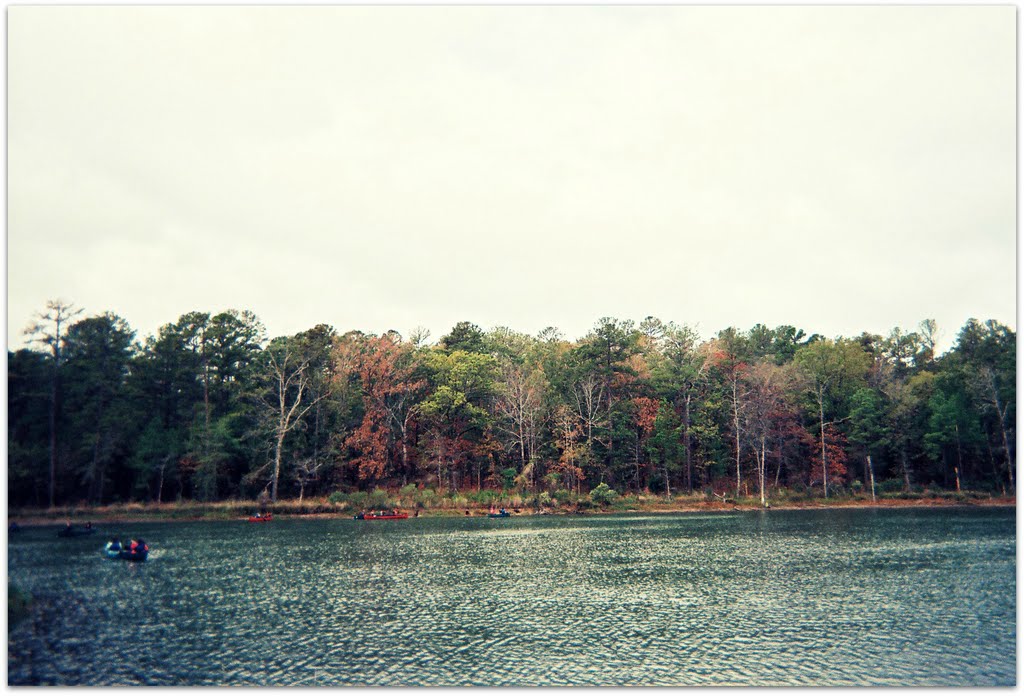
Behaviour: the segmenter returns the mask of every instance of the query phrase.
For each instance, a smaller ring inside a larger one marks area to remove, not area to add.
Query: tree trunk
[[[960,492],[961,488],[960,477],[960,473],[962,469],[962,458],[961,447],[958,424],[954,425],[956,438],[957,452],[957,459],[958,465],[954,469],[957,492]]]
[[[210,420],[211,412],[209,398],[209,364],[204,365],[204,421],[205,425],[204,438],[204,459],[207,458],[209,452]]]
[[[50,457],[49,480],[49,507],[53,509],[55,502],[56,460],[57,436],[56,421],[58,386],[58,377],[55,357],[55,365],[51,385],[51,393],[49,419],[49,425],[50,429],[49,438],[49,453]]]
[[[1011,492],[1015,492],[1015,483],[1012,458],[1010,454],[1010,450],[1006,428],[1004,422],[1003,415],[1000,411],[1000,416],[999,420],[1003,444],[1004,450],[1006,457],[1006,472]],[[998,398],[996,402],[998,406]]]
[[[313,449],[312,456],[314,471],[316,471],[319,463],[319,443],[320,421],[320,414],[321,408],[318,394],[318,399],[314,408],[314,428]],[[301,497],[301,490],[300,492],[300,499]]]
[[[736,496],[740,497],[741,479],[741,469],[740,465],[741,453],[738,395],[737,390],[737,384],[734,376],[733,383],[733,400],[735,441],[736,449]]]
[[[781,437],[777,436],[777,466],[774,484],[776,489],[778,489],[780,480],[781,470],[783,462],[782,449],[782,441]]]
[[[277,501],[278,483],[281,465],[281,455],[285,433],[283,427],[279,431],[276,441],[275,454],[275,463],[272,483],[271,500],[275,504]]]
[[[156,500],[158,506],[162,501],[162,491],[164,483],[164,477],[166,464],[168,460],[168,456],[161,460],[159,471],[158,488]]]
[[[760,491],[760,496],[762,508],[766,507],[765,489],[766,467],[766,448],[765,437],[762,436],[761,441],[761,446],[760,461],[758,468]]]
[[[871,457],[870,455],[867,455],[866,459],[870,480],[871,494],[873,503],[876,502],[875,485],[875,481],[873,473],[873,469]]]
[[[521,465],[524,469],[526,465],[525,442],[525,436],[523,428],[522,414],[521,411],[518,426],[518,436],[521,459]]]
[[[100,476],[99,471],[99,452],[102,437],[100,433],[97,433],[93,448],[92,461],[90,465],[89,476],[91,480],[89,486],[89,496],[91,500],[96,503],[100,503],[99,497],[101,496],[101,483],[97,483]]]
[[[1006,409],[1002,408],[999,399],[994,376],[991,372],[986,370],[988,373],[988,385],[990,392],[990,397],[998,418],[1003,446],[1006,459],[1006,472],[1011,492],[1015,490],[1015,486],[1012,457],[1011,457],[1008,437],[1005,422],[1005,413]]]
[[[691,397],[688,393],[684,400],[684,413],[683,424],[684,432],[683,439],[686,470],[686,479],[688,492],[692,494],[693,490],[690,430],[690,403]]]
[[[826,499],[828,498],[828,494],[827,465],[824,426],[823,397],[823,392],[819,389],[818,396],[819,414],[821,445],[821,455],[823,474],[823,492]]]
[[[611,341],[610,337],[607,342],[605,388],[607,392],[607,396],[608,406],[607,410],[608,418],[608,444],[606,456],[606,468],[611,471],[613,463],[614,431],[612,414],[613,406],[612,380]]]

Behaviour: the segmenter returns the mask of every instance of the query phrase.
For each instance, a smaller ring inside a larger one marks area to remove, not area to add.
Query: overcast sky
[[[639,320],[649,315],[696,326],[706,338],[724,327],[788,324],[830,336],[877,332],[935,317],[944,350],[968,317],[994,318],[1015,328],[1016,7],[42,7],[8,7],[8,344],[22,346],[21,331],[48,298],[63,298],[93,314],[109,310],[125,318],[142,338],[191,310],[251,309],[275,337],[327,322],[340,331],[428,328],[436,340],[460,319],[534,333],[549,325],[580,338],[604,315]]]

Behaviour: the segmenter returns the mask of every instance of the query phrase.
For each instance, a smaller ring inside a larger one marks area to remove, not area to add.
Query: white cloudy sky
[[[424,326],[438,339],[459,319],[535,332],[551,324],[579,338],[603,315],[639,320],[648,315],[696,325],[706,337],[724,327],[787,323],[828,335],[879,332],[935,317],[947,346],[968,316],[1015,324],[1016,62],[1015,7],[50,7],[8,7],[8,343],[21,346],[21,330],[48,298],[64,297],[91,313],[113,310],[144,336],[189,310],[253,309],[274,336],[321,324],[375,332]]]

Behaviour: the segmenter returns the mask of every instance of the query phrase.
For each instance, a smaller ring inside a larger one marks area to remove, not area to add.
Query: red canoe
[[[248,519],[249,522],[268,522],[272,520],[272,514],[268,514],[268,515],[256,517],[257,516],[250,516]]]

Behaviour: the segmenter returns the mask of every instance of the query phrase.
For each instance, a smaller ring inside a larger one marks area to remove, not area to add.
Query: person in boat
[[[91,530],[92,528],[92,526],[91,521],[87,521],[85,527],[87,530]]]
[[[122,547],[119,539],[115,538],[111,538],[108,544],[108,549],[112,551],[120,551]]]

